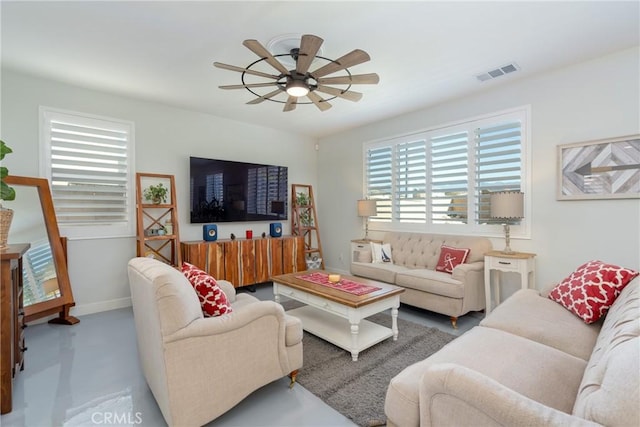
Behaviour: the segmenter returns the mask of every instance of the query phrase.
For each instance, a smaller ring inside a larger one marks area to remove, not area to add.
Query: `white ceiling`
[[[640,1],[541,2],[329,1],[257,2],[235,1],[110,2],[76,1],[15,2],[2,0],[2,66],[73,84],[312,136],[319,137],[430,106],[535,74],[640,45]],[[365,94],[360,102],[335,99],[331,109],[323,113],[313,105],[300,105],[295,111],[282,113],[283,104],[266,102],[256,105],[245,105],[255,97],[245,90],[220,90],[217,85],[240,84],[240,73],[214,68],[211,64],[216,61],[244,67],[259,58],[241,44],[244,39],[256,39],[265,45],[273,38],[285,34],[313,34],[324,38],[323,56],[335,59],[358,47],[371,55],[371,61],[349,69],[354,74],[377,72],[380,77],[379,85],[359,85],[353,89]],[[474,76],[512,62],[518,63],[522,70],[481,84]]]

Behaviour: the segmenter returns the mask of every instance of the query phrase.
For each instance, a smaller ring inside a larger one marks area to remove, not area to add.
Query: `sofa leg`
[[[451,316],[450,318],[452,326],[455,329],[457,329],[457,319],[459,318]]]
[[[289,388],[293,388],[294,384],[295,385],[298,372],[298,370],[293,370],[289,375],[290,379],[291,379],[290,383]]]

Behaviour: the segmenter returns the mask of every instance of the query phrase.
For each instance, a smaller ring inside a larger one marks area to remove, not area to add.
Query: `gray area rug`
[[[391,379],[406,367],[431,355],[456,337],[444,332],[398,318],[399,336],[396,342],[390,338],[360,353],[357,362],[352,362],[350,353],[304,331],[303,346],[303,366],[298,375],[297,380],[302,386],[360,426],[384,425],[386,421],[384,413],[384,404],[387,388]],[[391,316],[385,312],[367,318],[371,321],[391,328]],[[287,301],[282,304],[286,310],[303,305],[294,301]]]

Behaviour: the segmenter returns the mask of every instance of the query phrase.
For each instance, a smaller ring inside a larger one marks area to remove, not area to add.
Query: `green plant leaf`
[[[6,154],[11,153],[13,152],[11,148],[6,145],[4,141],[0,140],[0,160],[3,160]]]
[[[15,191],[12,187],[8,186],[3,180],[1,183],[0,181],[0,199],[8,201],[15,200],[15,195],[16,197]]]
[[[1,168],[0,166],[0,179],[3,179],[7,177],[8,175],[8,169],[6,167],[2,166]]]

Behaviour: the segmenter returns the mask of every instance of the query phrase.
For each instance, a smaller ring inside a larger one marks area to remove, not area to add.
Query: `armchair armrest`
[[[420,383],[420,426],[425,427],[448,425],[455,426],[469,426],[473,425],[522,427],[538,425],[551,426],[598,426],[600,425],[552,408],[530,399],[490,378],[471,369],[456,364],[444,363],[431,366],[423,376]]]
[[[164,337],[164,342],[169,343],[185,339],[222,334],[241,328],[254,321],[266,316],[275,316],[277,319],[283,334],[286,323],[283,306],[273,301],[259,301],[242,307],[222,316],[216,317],[200,318],[195,320],[185,327],[170,335]]]
[[[222,290],[230,303],[234,302],[236,299],[236,291],[234,287],[231,283],[231,282],[224,280],[215,280],[218,285]]]

